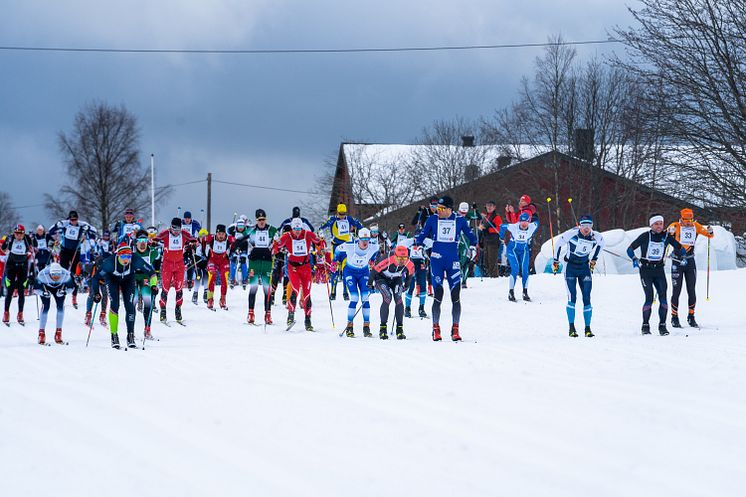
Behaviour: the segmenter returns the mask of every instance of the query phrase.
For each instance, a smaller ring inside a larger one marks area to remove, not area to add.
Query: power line
[[[602,40],[587,40],[548,42],[532,42],[477,45],[453,45],[409,47],[328,48],[294,49],[196,49],[136,48],[85,47],[27,46],[0,46],[0,51],[31,52],[101,53],[128,54],[195,54],[218,55],[262,55],[285,54],[335,54],[358,53],[388,53],[411,52],[434,52],[484,50],[545,47],[554,46],[563,46],[594,45],[618,43],[623,41],[615,38],[609,38]]]
[[[261,189],[287,192],[314,195],[329,195],[318,192],[315,192],[298,190],[265,186],[259,185],[255,185],[224,181],[213,179],[212,182],[217,183],[238,186]]]

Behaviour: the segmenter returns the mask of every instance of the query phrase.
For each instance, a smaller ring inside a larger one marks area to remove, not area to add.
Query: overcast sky
[[[0,51],[0,191],[9,191],[16,206],[40,204],[44,192],[54,193],[64,180],[56,139],[58,130],[70,131],[75,113],[92,98],[126,106],[140,120],[143,164],[155,153],[159,185],[198,180],[211,171],[216,179],[308,191],[326,159],[345,138],[374,142],[409,143],[433,120],[462,116],[473,119],[511,102],[522,75],[531,73],[533,60],[542,50],[525,48],[467,52],[321,55],[198,55],[37,53]],[[5,2],[0,13],[0,45],[137,48],[339,48],[490,44],[543,41],[560,31],[566,40],[606,39],[612,27],[633,22],[623,3],[604,0],[535,1],[485,0],[463,2],[379,0],[374,2],[210,0],[113,1],[62,1]],[[252,216],[256,208],[264,208],[274,224],[289,215],[291,207],[303,201],[302,195],[214,184],[213,223],[229,221],[234,211]],[[198,216],[206,204],[205,184],[178,187],[157,215],[168,222],[180,205]],[[622,50],[617,45],[578,47],[581,59]],[[51,221],[41,207],[19,208],[24,222]]]

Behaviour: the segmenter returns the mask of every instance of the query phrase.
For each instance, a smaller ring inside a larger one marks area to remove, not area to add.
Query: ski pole
[[[568,197],[568,202],[570,205],[571,210],[576,226],[578,225],[578,220],[574,210],[574,207],[572,203],[573,199],[570,197],[569,199]]]
[[[550,236],[552,251],[552,258],[556,257],[555,256],[555,250],[553,232],[550,203],[551,203],[551,197],[547,197],[548,218],[549,222]],[[552,273],[556,275],[556,272]]]
[[[330,295],[330,289],[328,280],[327,279],[326,286],[328,296],[328,300],[330,309],[330,312],[332,324],[333,329],[336,329],[335,322],[334,324],[334,319],[332,305]]]
[[[708,243],[707,252],[707,275],[706,296],[706,300],[709,301],[710,299],[709,295],[710,287],[710,238],[708,238],[708,240],[707,245]]]
[[[91,320],[88,334],[86,342],[86,349],[88,346],[91,334],[94,324],[94,316],[96,315],[98,307],[99,302],[96,302],[94,306],[94,310],[91,316]]]

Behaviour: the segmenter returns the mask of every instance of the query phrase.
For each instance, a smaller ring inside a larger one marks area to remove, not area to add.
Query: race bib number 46
[[[455,242],[456,238],[456,221],[451,219],[450,220],[446,219],[447,220],[438,220],[437,237],[437,241],[442,242]]]

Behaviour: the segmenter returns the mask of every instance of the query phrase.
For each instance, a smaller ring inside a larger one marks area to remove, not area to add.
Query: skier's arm
[[[596,261],[598,258],[605,245],[605,241],[601,233],[597,232],[593,232],[594,238],[596,241],[596,246],[593,254],[591,258],[592,261]]]
[[[706,228],[699,223],[695,221],[695,226],[698,234],[702,235],[708,238],[713,238],[714,234],[713,230],[711,226],[707,228]]]
[[[634,240],[632,242],[628,247],[626,251],[627,254],[633,262],[637,262],[637,258],[634,252],[635,249],[640,248],[645,238],[648,234],[647,232],[641,234]]]
[[[559,261],[561,250],[578,231],[578,228],[573,228],[561,234],[555,246],[554,261]]]

